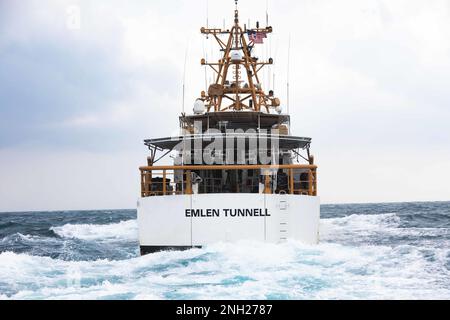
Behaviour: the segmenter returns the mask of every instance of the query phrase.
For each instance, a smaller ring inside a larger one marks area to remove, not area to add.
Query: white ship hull
[[[320,198],[316,196],[281,194],[261,194],[225,193],[223,194],[200,194],[169,196],[157,196],[140,198],[138,202],[137,214],[139,231],[139,239],[142,254],[168,249],[182,249],[201,246],[221,241],[254,240],[276,243],[291,239],[298,240],[307,244],[316,244],[319,240]]]

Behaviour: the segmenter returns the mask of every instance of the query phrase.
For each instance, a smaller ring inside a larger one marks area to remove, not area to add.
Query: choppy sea
[[[0,213],[0,299],[450,299],[450,202],[416,203],[322,205],[321,210],[320,244],[311,246],[292,241],[280,244],[267,244],[259,242],[217,243],[204,248],[178,252],[161,252],[140,257],[138,251],[136,210]]]

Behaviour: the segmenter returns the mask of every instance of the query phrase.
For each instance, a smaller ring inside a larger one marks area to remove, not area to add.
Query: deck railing
[[[269,165],[196,165],[174,166],[148,166],[140,167],[141,177],[141,197],[187,194],[202,193],[243,193],[244,188],[252,193],[260,193],[271,194],[275,193],[300,194],[313,196],[317,195],[317,165],[292,164],[286,165],[271,166]],[[208,178],[197,180],[198,176],[194,172],[209,170],[221,171],[225,170],[229,173],[239,170],[256,170],[261,178],[255,182],[255,179],[248,179],[245,187],[242,183],[236,183],[230,186],[223,183],[221,178]],[[280,183],[279,176],[283,176],[284,183]]]

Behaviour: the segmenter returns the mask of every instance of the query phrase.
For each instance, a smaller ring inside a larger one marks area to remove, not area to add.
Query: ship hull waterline
[[[262,194],[225,193],[221,194],[201,194],[166,196],[156,196],[140,198],[138,202],[137,215],[139,234],[140,252],[144,254],[167,250],[183,250],[220,242],[235,242],[241,240],[251,240],[272,243],[278,243],[291,239],[307,244],[317,244],[319,240],[320,198],[316,196],[281,194]]]

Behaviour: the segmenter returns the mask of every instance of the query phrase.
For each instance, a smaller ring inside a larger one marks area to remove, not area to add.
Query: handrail
[[[277,193],[281,191],[291,194],[304,194],[312,196],[317,196],[317,166],[310,164],[287,164],[283,165],[188,165],[156,166],[143,166],[139,168],[141,173],[141,193],[142,197],[165,195],[188,194],[194,193],[193,186],[194,182],[190,179],[193,171],[218,170],[261,170],[261,174],[264,178],[258,181],[264,189],[259,191],[266,194]],[[279,186],[285,186],[279,188],[276,179],[271,170],[283,170],[288,179]],[[209,188],[215,190],[215,183],[210,183],[215,179],[206,178],[203,183],[205,189]],[[258,188],[251,177],[250,180],[251,184],[245,186],[253,190]],[[175,173],[181,171],[181,179],[168,179],[168,175],[175,177]],[[297,170],[302,170],[306,177],[293,175]]]

